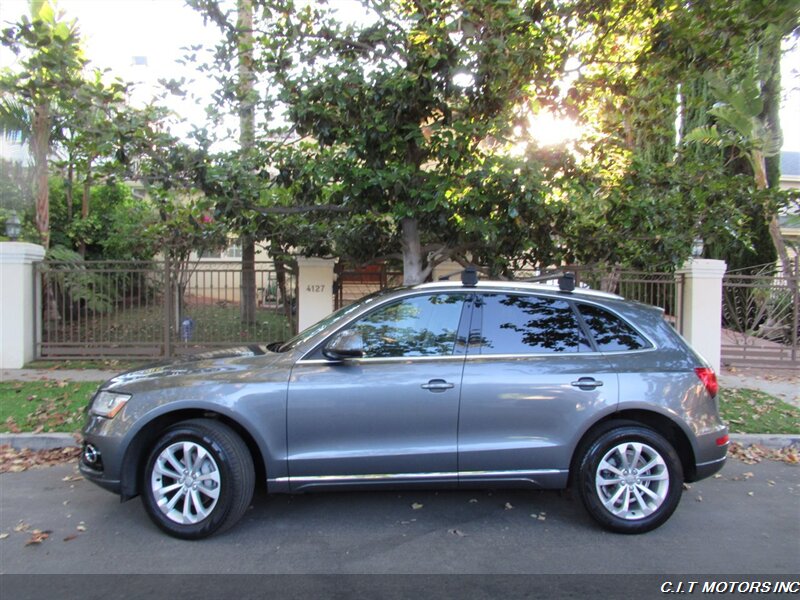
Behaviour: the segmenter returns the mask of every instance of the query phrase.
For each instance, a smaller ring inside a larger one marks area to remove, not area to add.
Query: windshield
[[[359,309],[363,306],[372,302],[376,299],[385,295],[393,291],[398,288],[392,288],[375,292],[359,300],[354,303],[343,307],[316,323],[301,332],[294,337],[274,348],[270,347],[269,349],[278,352],[286,352],[295,348],[329,327],[336,322]]]

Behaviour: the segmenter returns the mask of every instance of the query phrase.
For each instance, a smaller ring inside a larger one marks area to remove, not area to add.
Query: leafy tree
[[[329,12],[309,7],[298,9],[290,2],[274,3],[274,29],[260,39],[266,60],[280,86],[280,95],[296,134],[315,140],[327,162],[318,166],[329,178],[316,197],[293,198],[295,206],[320,215],[346,211],[363,224],[365,215],[373,215],[372,224],[384,227],[381,237],[402,255],[405,284],[423,281],[437,263],[497,238],[490,219],[484,229],[469,231],[490,205],[499,205],[507,196],[491,198],[479,187],[465,192],[464,179],[478,180],[491,173],[494,155],[510,131],[515,109],[533,96],[543,102],[553,101],[564,36],[558,5],[550,2],[498,2],[364,1],[364,12],[373,18],[369,25],[347,25],[336,21]],[[289,177],[284,183],[299,189]]]
[[[0,76],[0,90],[6,103],[10,101],[18,103],[18,107],[25,110],[17,114],[29,116],[30,130],[29,140],[34,164],[34,182],[36,202],[36,223],[45,247],[49,242],[49,214],[48,157],[50,152],[52,107],[67,100],[81,84],[81,72],[85,63],[80,51],[78,29],[74,22],[69,23],[58,18],[48,1],[32,1],[31,6],[32,18],[23,16],[18,23],[2,32],[2,43],[20,57],[17,70],[5,69]]]

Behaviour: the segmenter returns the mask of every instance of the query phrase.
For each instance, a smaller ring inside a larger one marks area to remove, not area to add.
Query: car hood
[[[283,354],[269,351],[264,346],[252,345],[224,349],[186,356],[167,362],[157,363],[119,374],[106,382],[101,388],[131,392],[161,387],[185,385],[190,380],[230,380],[246,373],[254,373],[260,370],[279,368],[284,365],[290,366],[293,361],[290,353]]]

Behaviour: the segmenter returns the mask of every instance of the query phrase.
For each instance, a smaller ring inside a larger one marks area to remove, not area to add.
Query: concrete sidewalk
[[[2,369],[0,372],[0,381],[57,381],[100,382],[105,381],[117,375],[120,371],[116,371],[93,369],[14,369]]]

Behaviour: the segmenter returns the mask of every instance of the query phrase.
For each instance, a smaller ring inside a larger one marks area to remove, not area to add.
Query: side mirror
[[[329,359],[337,361],[353,358],[361,358],[364,354],[364,344],[362,336],[357,330],[345,330],[337,333],[325,344],[322,351],[324,356]]]

